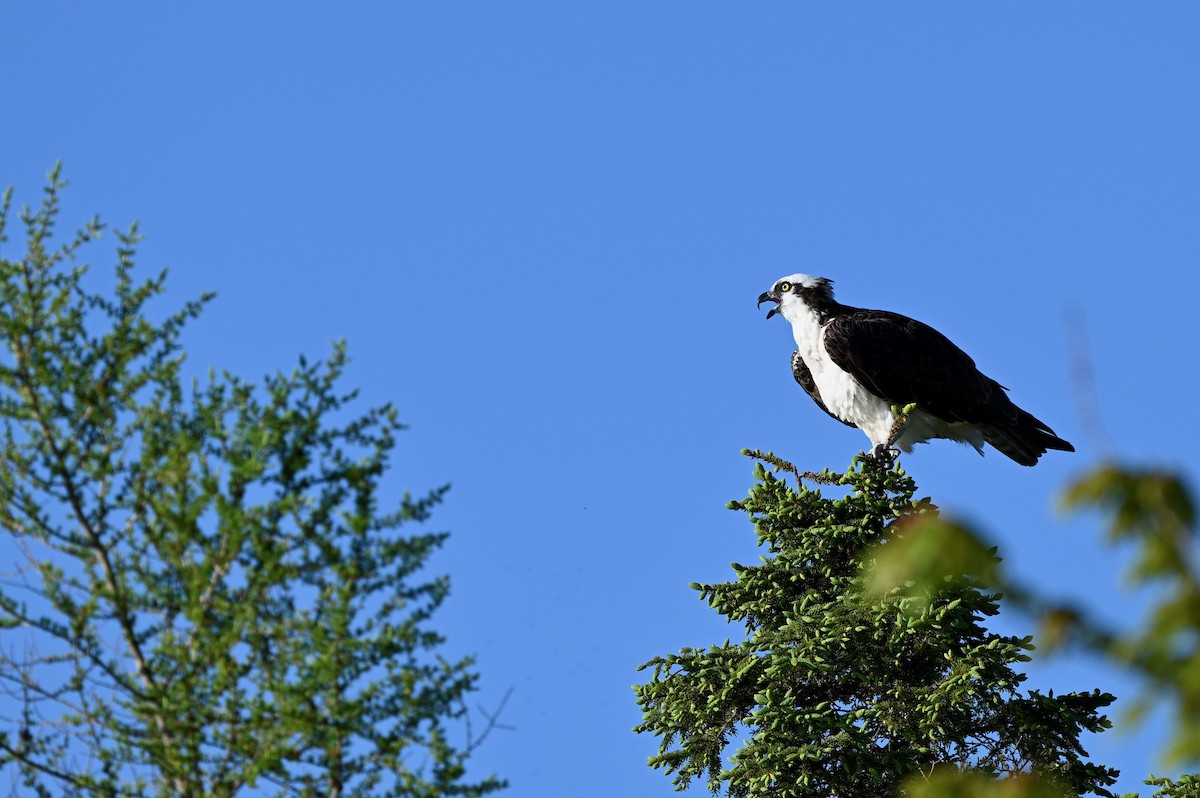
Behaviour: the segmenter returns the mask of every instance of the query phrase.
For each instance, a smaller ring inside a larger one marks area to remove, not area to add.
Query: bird
[[[1007,389],[980,371],[971,357],[936,329],[899,313],[846,306],[835,301],[831,279],[796,273],[778,280],[758,298],[758,304],[775,303],[765,318],[780,315],[790,323],[797,348],[790,359],[794,378],[822,410],[835,419],[864,432],[873,446],[867,455],[892,463],[901,451],[910,454],[914,445],[936,439],[949,439],[970,445],[982,455],[985,442],[1022,466],[1032,466],[1049,450],[1075,452],[1074,447],[1034,416],[1009,399]]]

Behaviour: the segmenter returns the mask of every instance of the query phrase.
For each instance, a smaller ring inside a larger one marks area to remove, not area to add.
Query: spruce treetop
[[[1029,659],[1030,639],[989,633],[983,622],[998,612],[998,596],[972,574],[949,574],[931,591],[909,582],[882,586],[871,570],[881,554],[938,521],[937,507],[916,497],[916,483],[899,468],[885,469],[870,459],[859,459],[843,474],[807,474],[796,489],[774,473],[795,468],[771,455],[753,454],[776,466],[774,472],[757,463],[750,495],[727,506],[749,516],[765,554],[756,565],[734,565],[735,577],[730,583],[692,585],[713,610],[745,628],[744,640],[657,657],[646,664],[652,680],[634,688],[645,717],[635,730],[659,736],[661,746],[649,764],[672,774],[678,790],[700,778],[711,791],[741,798],[753,796],[871,798],[908,791],[907,784],[948,768],[1001,778],[1035,773],[1062,795],[1108,795],[1116,771],[1088,762],[1078,735],[1110,726],[1100,711],[1114,699],[1102,692],[1055,694],[1023,689],[1018,664]]]

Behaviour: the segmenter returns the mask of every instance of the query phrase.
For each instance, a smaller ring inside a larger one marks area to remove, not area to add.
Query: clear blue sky
[[[474,762],[511,779],[511,796],[670,795],[669,781],[643,764],[655,741],[633,735],[635,666],[656,655],[734,634],[686,586],[731,577],[730,562],[756,558],[752,528],[722,505],[749,489],[751,465],[741,447],[771,448],[807,468],[844,467],[867,439],[824,417],[790,379],[788,325],[753,304],[777,277],[799,271],[835,278],[842,302],[902,311],[943,329],[1029,409],[1078,446],[1078,454],[1051,453],[1034,470],[943,442],[903,458],[927,495],[987,528],[1013,568],[1052,594],[1078,599],[1120,621],[1136,603],[1117,586],[1121,558],[1103,550],[1093,522],[1063,520],[1052,508],[1061,486],[1109,452],[1079,412],[1071,354],[1083,346],[1093,357],[1095,400],[1117,454],[1135,463],[1181,467],[1195,482],[1196,296],[1200,288],[1200,5],[1185,3],[828,4],[768,3],[212,3],[6,4],[0,10],[0,184],[35,202],[46,171],[62,158],[71,184],[64,208],[72,224],[96,213],[118,227],[138,218],[147,237],[140,263],[169,270],[173,303],[213,288],[220,297],[187,336],[191,366],[257,376],[327,352],[330,339],[347,337],[354,360],[349,377],[371,404],[393,399],[412,430],[402,436],[393,487],[454,486],[433,525],[454,535],[433,566],[452,575],[455,592],[439,620],[454,652],[477,652],[485,706],[515,688],[504,722]],[[1033,684],[1058,691],[1099,687],[1132,698],[1133,683],[1092,663],[1066,658],[1033,667]],[[1088,745],[1097,759],[1126,770],[1120,786],[1135,790],[1153,762],[1154,734],[1111,732]],[[89,251],[96,267],[111,264],[112,236]],[[1023,633],[1032,627],[1014,615],[998,628]]]

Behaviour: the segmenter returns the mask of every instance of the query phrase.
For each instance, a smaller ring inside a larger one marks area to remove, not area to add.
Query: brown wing
[[[891,312],[862,310],[833,319],[825,328],[823,341],[830,358],[874,394],[895,405],[904,405],[915,402],[922,409],[947,422],[994,422],[1016,421],[1016,409],[999,384],[982,374],[969,356],[938,331],[918,321]]]
[[[900,314],[883,311],[860,310],[836,318],[826,326],[823,341],[830,358],[873,393],[894,405],[914,404],[934,416],[949,422],[966,422],[978,425],[993,446],[1022,465],[1032,465],[1048,449],[1075,451],[1070,443],[1056,436],[1052,429],[1010,400],[1003,386],[980,372],[971,358],[937,330]]]

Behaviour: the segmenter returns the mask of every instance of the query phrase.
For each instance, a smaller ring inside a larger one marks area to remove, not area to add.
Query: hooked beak
[[[757,307],[760,307],[763,302],[771,301],[775,303],[775,307],[771,308],[766,317],[766,320],[779,313],[779,308],[780,298],[775,294],[771,292],[763,292],[758,298]]]

